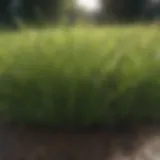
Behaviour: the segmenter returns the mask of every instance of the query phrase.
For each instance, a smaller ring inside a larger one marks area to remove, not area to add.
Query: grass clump
[[[160,116],[160,48],[159,44],[160,40],[160,34],[156,28],[143,27],[115,27],[111,28],[64,28],[43,30],[39,31],[33,30],[25,31],[10,34],[4,33],[0,38],[0,104],[1,114],[6,115],[13,121],[25,123],[61,126],[89,126],[95,124],[113,124],[123,120],[138,122],[144,122],[148,120],[159,120]]]

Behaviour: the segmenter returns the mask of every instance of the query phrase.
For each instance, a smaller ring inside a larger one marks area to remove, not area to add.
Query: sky
[[[100,0],[77,0],[78,5],[85,8],[90,11],[94,11],[99,9],[100,8],[99,1]]]

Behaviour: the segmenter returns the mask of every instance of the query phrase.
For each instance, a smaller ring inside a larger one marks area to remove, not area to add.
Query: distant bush
[[[72,29],[66,28],[51,30],[36,31],[32,30],[19,33],[1,34],[0,41],[0,108],[2,116],[8,116],[10,121],[14,121],[24,123],[64,126],[88,126],[96,124],[114,124],[122,120],[136,122],[144,122],[148,120],[154,120],[156,121],[160,119],[160,48],[159,44],[160,40],[160,34],[155,28],[135,27],[115,27],[111,28],[85,28],[87,29],[78,28]]]

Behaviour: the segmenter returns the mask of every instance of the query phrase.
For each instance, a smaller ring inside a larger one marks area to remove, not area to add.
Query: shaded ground
[[[131,131],[107,131],[101,130],[97,131],[73,132],[58,132],[52,131],[48,129],[43,129],[32,127],[16,126],[12,125],[8,125],[2,126],[1,124],[0,131],[0,160],[113,160],[111,159],[118,160],[160,160],[160,133],[158,127],[140,127],[135,129]],[[156,158],[157,154],[159,157]]]

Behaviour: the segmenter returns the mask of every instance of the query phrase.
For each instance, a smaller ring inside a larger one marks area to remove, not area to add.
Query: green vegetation
[[[15,121],[23,123],[73,126],[77,126],[81,125],[86,126],[93,124],[112,124],[122,120],[131,120],[135,122],[141,122],[149,120],[154,120],[158,121],[160,118],[160,48],[159,44],[160,40],[160,35],[159,28],[155,27],[143,27],[139,26],[125,27],[114,26],[106,28],[85,27],[85,29],[80,27],[74,28],[44,29],[46,30],[25,30],[21,32],[13,33],[1,33],[0,40],[0,112],[2,116],[9,117],[11,121]]]

